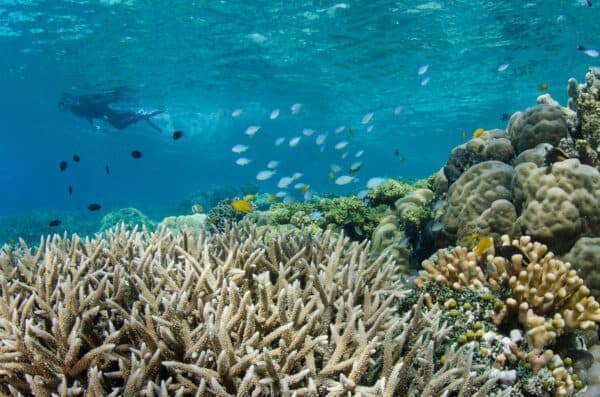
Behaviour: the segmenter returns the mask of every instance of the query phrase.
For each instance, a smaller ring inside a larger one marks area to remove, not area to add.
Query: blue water
[[[451,149],[477,128],[505,128],[507,123],[499,117],[534,105],[540,83],[548,84],[548,93],[565,105],[567,78],[582,79],[588,67],[600,63],[575,48],[580,44],[588,48],[600,48],[599,3],[589,7],[581,0],[497,1],[282,1],[149,1],[133,0],[71,1],[0,0],[0,117],[3,137],[0,146],[0,215],[28,214],[32,211],[47,211],[63,216],[99,218],[108,211],[132,205],[158,218],[178,212],[185,197],[222,185],[235,188],[251,182],[264,192],[276,192],[278,178],[299,171],[316,192],[353,192],[373,176],[423,178],[437,171],[445,162]],[[127,107],[166,110],[165,115],[153,119],[164,131],[160,134],[142,122],[120,132],[102,122],[97,130],[85,120],[57,110],[57,101],[64,92],[99,90],[122,85],[135,91]],[[348,168],[360,148],[365,151],[359,182],[339,187],[327,176],[331,162]],[[303,127],[317,130],[313,137],[304,137],[296,148],[273,146],[274,138],[300,136]],[[231,147],[239,142],[251,146],[243,155],[253,161],[245,167],[236,166]],[[254,177],[271,160],[281,160],[277,175],[264,183]],[[360,122],[364,115],[374,111],[371,134]],[[355,127],[356,135],[332,132],[340,124]],[[243,133],[250,124],[263,127],[252,139]],[[319,133],[328,133],[323,153],[314,141]],[[103,211],[90,214],[85,207],[92,202],[102,203]],[[333,145],[344,138],[350,142],[347,150],[335,151]],[[304,104],[299,114],[291,115],[290,106],[295,103]],[[179,128],[185,135],[175,142],[170,134]],[[58,163],[69,159],[68,170],[60,173]],[[133,159],[129,153],[135,149],[143,152],[142,159]],[[282,114],[273,121],[268,116],[277,107]],[[416,70],[428,63],[428,71],[421,77]],[[245,111],[235,119],[230,113],[238,107]],[[80,164],[70,161],[75,152],[82,158]],[[406,159],[402,163],[393,155],[395,149]],[[392,111],[401,104],[404,110],[397,116]],[[509,63],[507,70],[499,72],[498,65]],[[420,84],[425,75],[431,79],[426,86]],[[73,185],[73,196],[67,194],[67,185]],[[344,151],[349,151],[348,159],[340,159]],[[110,177],[103,169],[110,165]]]

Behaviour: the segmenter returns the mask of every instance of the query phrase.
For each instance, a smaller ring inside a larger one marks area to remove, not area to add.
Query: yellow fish
[[[481,239],[480,239],[476,246],[474,251],[477,257],[479,257],[483,255],[492,247],[493,247],[493,239],[490,237],[485,237]]]
[[[16,244],[16,240],[14,239],[10,239],[9,242],[9,244],[13,245]]]
[[[478,235],[478,234],[474,232],[470,234],[468,241],[466,246],[468,250],[471,250],[473,246],[476,239],[477,239]]]
[[[231,207],[240,212],[247,213],[251,212],[253,208],[251,204],[246,200],[240,199],[236,199],[231,202]]]
[[[462,131],[461,136],[463,141],[465,141],[467,137],[466,132],[464,131]]]
[[[311,186],[308,184],[306,184],[306,186],[305,184],[303,188],[302,186],[301,193],[303,194],[310,189]]]
[[[275,200],[276,202],[277,196],[272,194],[268,196],[267,200],[269,203],[273,203]]]
[[[195,204],[193,205],[192,206],[192,213],[194,214],[198,213],[202,213],[203,211],[203,206],[200,204]]]
[[[352,137],[356,136],[355,135],[355,131],[353,127],[349,127],[349,129],[348,130]]]
[[[255,196],[252,194],[246,194],[248,195],[244,196],[244,199],[248,201],[249,201],[253,200]]]
[[[477,138],[481,136],[483,134],[484,130],[483,128],[477,128],[473,133],[473,138]]]
[[[543,91],[545,91],[549,87],[547,83],[543,83],[538,86],[538,90]]]
[[[328,176],[330,179],[334,179],[335,178],[335,174],[333,172],[329,172],[328,175]]]

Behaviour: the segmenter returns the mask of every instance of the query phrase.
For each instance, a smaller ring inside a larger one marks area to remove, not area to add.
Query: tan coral
[[[494,291],[502,284],[512,289],[512,296],[506,300],[504,309],[500,310],[496,318],[498,322],[505,320],[508,315],[516,316],[527,332],[527,338],[533,348],[540,349],[566,330],[585,329],[593,328],[600,319],[600,307],[571,265],[556,258],[543,243],[533,242],[528,235],[511,241],[508,235],[503,235],[499,246],[513,246],[524,254],[514,254],[509,258],[494,255],[496,248],[492,247],[487,255],[477,256],[474,250],[470,251],[463,247],[456,247],[450,251],[440,250],[434,260],[423,261],[423,268],[427,271],[417,279],[417,285],[422,286],[426,279],[444,283],[457,290],[468,288],[475,290],[485,285]]]
[[[595,236],[600,235],[600,173],[593,167],[582,165],[576,158],[554,163],[551,167],[537,167],[532,163],[524,163],[516,166],[513,181],[514,204],[520,214],[517,222],[523,234],[529,234],[535,239],[552,246],[554,251],[561,254],[569,250],[574,243],[580,236],[587,235]]]
[[[553,145],[557,145],[561,139],[567,135],[568,131],[568,127],[560,106],[544,104],[539,104],[524,111],[515,113],[511,118],[508,126],[508,130],[512,144],[515,148],[517,153],[532,148],[541,143],[549,143]]]
[[[570,262],[573,266],[584,279],[592,294],[595,298],[600,299],[600,272],[598,272],[600,265],[600,237],[580,237],[568,253],[564,256],[563,260]]]

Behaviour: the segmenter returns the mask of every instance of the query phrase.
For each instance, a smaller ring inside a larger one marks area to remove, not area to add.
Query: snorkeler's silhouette
[[[92,126],[97,127],[94,123],[94,119],[103,119],[117,129],[121,130],[136,122],[144,120],[157,131],[161,132],[160,128],[149,119],[152,117],[165,111],[163,110],[155,110],[148,112],[141,110],[135,111],[119,110],[110,106],[122,99],[125,89],[121,88],[116,88],[104,92],[84,95],[63,94],[58,104],[59,111],[64,111],[68,110],[76,116],[87,119]]]

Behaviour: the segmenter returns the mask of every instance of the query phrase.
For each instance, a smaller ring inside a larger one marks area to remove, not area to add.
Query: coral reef
[[[577,125],[578,131],[583,139],[597,152],[600,145],[600,70],[597,68],[590,68],[585,76],[586,82],[579,86],[574,78],[569,80],[569,107],[577,112]]]
[[[554,163],[551,167],[537,167],[531,163],[523,163],[516,167],[513,183],[514,204],[519,214],[518,224],[524,234],[530,234],[535,239],[550,245],[555,252],[562,254],[569,250],[580,236],[600,236],[600,173],[593,167],[581,164],[576,158]]]
[[[598,268],[600,264],[600,237],[581,237],[573,246],[569,252],[562,258],[573,265],[573,266],[584,279],[592,294],[595,298],[600,300],[600,273]]]
[[[32,251],[22,240],[19,251],[5,246],[0,257],[0,390],[1,394],[68,395],[278,395],[346,395],[351,394],[396,396],[438,395],[455,391],[463,395],[484,396],[499,380],[484,365],[472,363],[472,345],[444,351],[442,347],[450,327],[440,321],[440,309],[422,310],[423,298],[404,315],[396,314],[396,304],[404,294],[394,276],[394,262],[385,255],[368,261],[368,242],[350,244],[346,237],[334,238],[328,233],[309,236],[283,234],[266,240],[253,229],[228,229],[224,233],[192,235],[122,229],[107,232],[105,239],[64,238],[57,235],[42,240],[40,247]],[[441,347],[444,360],[433,362]]]
[[[412,184],[392,179],[388,179],[387,181],[368,192],[366,197],[369,198],[371,207],[383,204],[390,206],[394,204],[399,199],[405,196],[414,190],[415,186]]]
[[[442,214],[437,220],[443,224],[443,235],[444,239],[440,241],[438,246],[443,246],[457,244],[466,244],[472,232],[476,230],[478,218],[486,209],[490,208],[493,202],[497,200],[512,200],[511,185],[513,171],[512,167],[499,161],[490,160],[475,165],[463,173],[456,182],[451,185],[447,194],[447,199],[440,209]]]
[[[246,214],[242,212],[236,210],[231,206],[232,199],[225,199],[221,201],[209,211],[207,215],[209,224],[213,225],[217,230],[224,230],[227,225],[234,224],[243,219]]]
[[[158,224],[157,229],[166,228],[170,233],[178,234],[187,230],[192,233],[200,233],[207,228],[207,214],[194,214],[192,215],[176,216],[166,217]]]
[[[124,208],[108,213],[101,218],[99,232],[104,232],[109,229],[111,229],[122,224],[127,228],[131,229],[136,226],[140,227],[144,226],[149,230],[155,230],[157,223],[137,209],[132,207]]]
[[[522,112],[515,113],[511,118],[508,127],[508,131],[512,143],[518,153],[528,149],[532,148],[541,143],[549,143],[555,146],[559,143],[562,138],[567,136],[568,131],[568,127],[560,106],[555,106],[547,104],[539,104]]]

